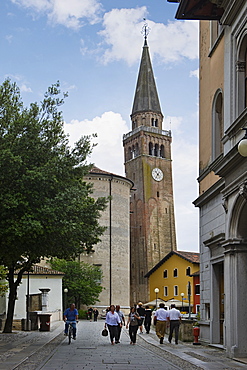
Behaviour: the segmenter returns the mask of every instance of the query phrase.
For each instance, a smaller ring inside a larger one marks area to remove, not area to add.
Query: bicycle
[[[71,344],[71,340],[73,336],[73,326],[72,324],[77,322],[75,321],[69,321],[68,324],[69,324],[68,331],[68,342],[69,346]]]

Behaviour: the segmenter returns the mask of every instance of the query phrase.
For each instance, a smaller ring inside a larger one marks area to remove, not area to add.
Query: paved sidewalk
[[[6,370],[21,369],[24,361],[38,351],[42,352],[42,348],[48,343],[53,341],[62,332],[64,327],[64,323],[62,322],[57,322],[51,323],[51,331],[49,332],[29,331],[31,332],[17,331],[13,331],[13,333],[9,334],[0,333],[0,370]]]
[[[147,334],[139,334],[139,337],[143,339],[146,342],[156,347],[158,347],[162,350],[188,362],[188,364],[195,365],[202,369],[216,370],[231,369],[247,369],[247,363],[232,360],[226,357],[224,350],[209,346],[201,345],[193,345],[193,343],[187,343],[181,342],[177,345],[175,345],[174,341],[170,344],[168,341],[168,336],[165,337],[163,346],[159,342],[154,330],[151,330],[149,335]],[[191,369],[188,366],[187,369]]]
[[[187,369],[191,370],[202,369],[217,370],[228,369],[247,369],[247,365],[227,358],[224,351],[219,349],[206,346],[194,346],[190,343],[169,344],[166,337],[163,345],[160,344],[153,330],[148,334],[138,334],[137,345],[135,346],[129,344],[128,332],[124,327],[122,331],[121,343],[117,345],[112,346],[109,341],[109,337],[102,337],[101,334],[104,324],[103,320],[97,322],[81,321],[78,325],[78,339],[68,346],[68,339],[63,336],[64,323],[60,322],[52,323],[50,332],[15,332],[11,334],[0,334],[0,370],[60,370],[87,369],[104,370],[108,369],[129,370],[139,369],[146,370],[156,368],[169,370],[180,369]]]

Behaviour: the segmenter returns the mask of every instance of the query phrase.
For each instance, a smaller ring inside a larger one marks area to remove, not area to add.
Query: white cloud
[[[20,91],[23,92],[29,93],[32,92],[32,89],[25,84],[22,84],[20,87]]]
[[[147,14],[147,8],[145,6],[134,9],[114,9],[107,13],[105,13],[103,23],[104,29],[98,33],[103,37],[103,42],[109,46],[104,53],[103,58],[104,63],[108,63],[117,60],[124,60],[130,65],[139,60],[139,51],[141,43],[143,43],[143,38],[140,32],[143,26],[143,19]],[[147,22],[150,29],[150,33],[148,37],[148,42],[151,46],[151,53],[165,63],[176,62],[184,58],[193,59],[198,58],[198,21],[178,21],[170,22],[166,25],[148,20]]]
[[[26,8],[28,8],[34,12],[34,14],[46,14],[51,24],[61,24],[67,27],[67,28],[78,29],[83,25],[83,20],[86,20],[93,24],[99,21],[99,14],[102,10],[102,6],[98,0],[32,0],[10,0],[14,3]]]
[[[123,176],[124,172],[123,163],[124,163],[122,139],[123,134],[129,131],[126,123],[119,113],[109,112],[104,112],[101,116],[94,117],[91,121],[87,120],[80,121],[78,120],[73,120],[69,123],[65,123],[65,132],[70,134],[70,145],[73,146],[76,141],[78,141],[81,136],[86,135],[97,134],[97,137],[91,141],[98,144],[94,149],[89,161],[93,163],[98,167],[104,170],[118,174]]]
[[[5,38],[9,43],[11,43],[13,38],[13,35],[6,35]]]
[[[190,77],[197,77],[195,78],[199,79],[199,69],[197,69],[193,71],[190,71]]]

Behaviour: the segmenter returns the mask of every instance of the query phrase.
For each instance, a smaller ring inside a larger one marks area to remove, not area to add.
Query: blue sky
[[[178,4],[169,3],[165,0],[128,1],[101,0],[5,0],[0,3],[0,46],[1,50],[0,69],[0,84],[8,77],[17,82],[26,105],[33,101],[40,101],[48,86],[59,80],[63,91],[68,91],[69,95],[63,108],[65,129],[70,135],[71,145],[85,134],[98,133],[97,144],[90,159],[100,168],[117,174],[124,175],[122,135],[130,131],[130,117],[143,43],[143,37],[141,33],[144,17],[150,29],[148,42],[161,105],[164,116],[163,129],[172,129],[173,176],[178,250],[198,251],[198,212],[191,203],[198,195],[197,181],[198,169],[198,23],[194,21],[176,21],[175,15]]]

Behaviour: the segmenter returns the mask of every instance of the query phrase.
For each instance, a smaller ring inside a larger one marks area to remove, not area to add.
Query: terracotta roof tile
[[[35,265],[32,267],[32,271],[30,271],[30,275],[64,275],[64,273],[41,266],[37,265]],[[28,272],[24,272],[24,275],[28,274]]]
[[[171,251],[162,259],[150,270],[148,271],[144,277],[148,277],[155,271],[165,262],[171,257],[174,255],[177,255],[185,259],[194,264],[199,264],[200,262],[200,253],[193,252],[175,251]]]

